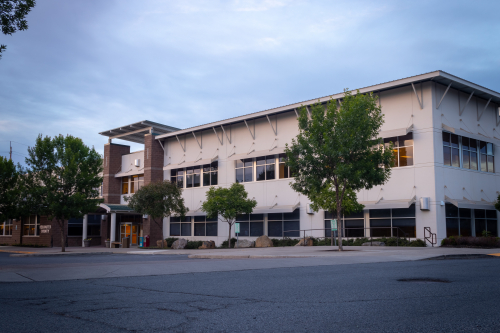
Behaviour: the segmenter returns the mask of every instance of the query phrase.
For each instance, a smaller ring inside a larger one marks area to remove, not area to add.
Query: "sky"
[[[236,0],[232,1],[76,0],[40,0],[27,17],[29,29],[7,36],[0,34],[0,43],[8,46],[0,61],[0,155],[8,156],[10,140],[14,151],[13,161],[23,163],[28,146],[33,146],[38,135],[51,136],[70,134],[79,137],[102,154],[107,138],[97,133],[142,120],[149,120],[180,128],[185,128],[338,93],[345,88],[354,89],[437,70],[442,70],[493,90],[500,91],[500,21],[498,17],[500,1],[364,1]],[[142,149],[141,145],[131,143],[132,151]]]

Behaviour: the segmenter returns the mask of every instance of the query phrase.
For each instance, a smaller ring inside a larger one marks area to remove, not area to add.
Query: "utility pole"
[[[10,140],[10,162],[12,159],[12,145]]]

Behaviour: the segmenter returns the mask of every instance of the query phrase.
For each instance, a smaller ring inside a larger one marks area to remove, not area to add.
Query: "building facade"
[[[322,238],[329,234],[331,214],[324,211],[312,212],[308,206],[308,198],[293,191],[289,185],[294,179],[284,163],[284,148],[298,133],[298,108],[333,99],[341,103],[343,93],[180,130],[160,124],[145,121],[99,133],[109,137],[104,156],[104,203],[96,214],[102,214],[101,244],[105,238],[117,239],[130,236],[134,245],[140,237],[149,235],[153,246],[160,238],[181,237],[191,240],[213,240],[219,244],[228,238],[228,224],[209,218],[200,210],[209,186],[228,186],[239,181],[258,204],[252,215],[239,217],[240,237],[254,239],[262,234],[271,237],[298,237],[304,234]],[[386,184],[358,192],[358,201],[366,206],[363,212],[344,217],[345,226],[344,235],[348,237],[403,236],[423,239],[433,233],[438,244],[444,238],[451,235],[478,236],[485,234],[498,235],[498,213],[493,206],[499,194],[500,168],[494,165],[500,142],[500,94],[442,71],[424,74],[360,89],[360,93],[372,93],[378,96],[385,121],[379,134],[386,145],[394,143],[395,162],[390,179]],[[185,218],[166,217],[160,227],[127,208],[125,198],[143,185],[155,180],[171,180],[183,188],[183,196],[189,211]],[[113,138],[144,143],[144,151],[130,152],[130,147],[113,143]]]

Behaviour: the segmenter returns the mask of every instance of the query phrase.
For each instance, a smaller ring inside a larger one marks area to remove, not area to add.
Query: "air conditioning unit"
[[[140,159],[135,159],[135,165],[136,167],[140,167]]]
[[[421,197],[420,200],[420,210],[430,210],[430,198],[428,197]]]
[[[312,209],[311,204],[308,203],[306,206],[306,213],[309,214],[313,214],[316,212]]]

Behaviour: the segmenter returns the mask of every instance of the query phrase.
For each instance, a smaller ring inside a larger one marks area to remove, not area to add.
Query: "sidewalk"
[[[280,247],[233,249],[222,249],[200,250],[196,249],[176,250],[169,249],[161,250],[157,249],[119,248],[91,247],[87,248],[79,247],[68,247],[64,253],[60,248],[37,248],[5,246],[0,246],[0,252],[9,252],[12,257],[45,256],[88,255],[125,254],[144,255],[186,255],[194,259],[257,259],[280,258],[298,258],[319,257],[324,258],[333,257],[379,257],[396,256],[404,260],[419,260],[447,256],[484,255],[490,255],[495,254],[500,256],[500,249],[447,248],[435,247],[420,248],[416,247],[386,247],[346,246],[343,252],[339,252],[337,247],[326,246],[304,247]]]

